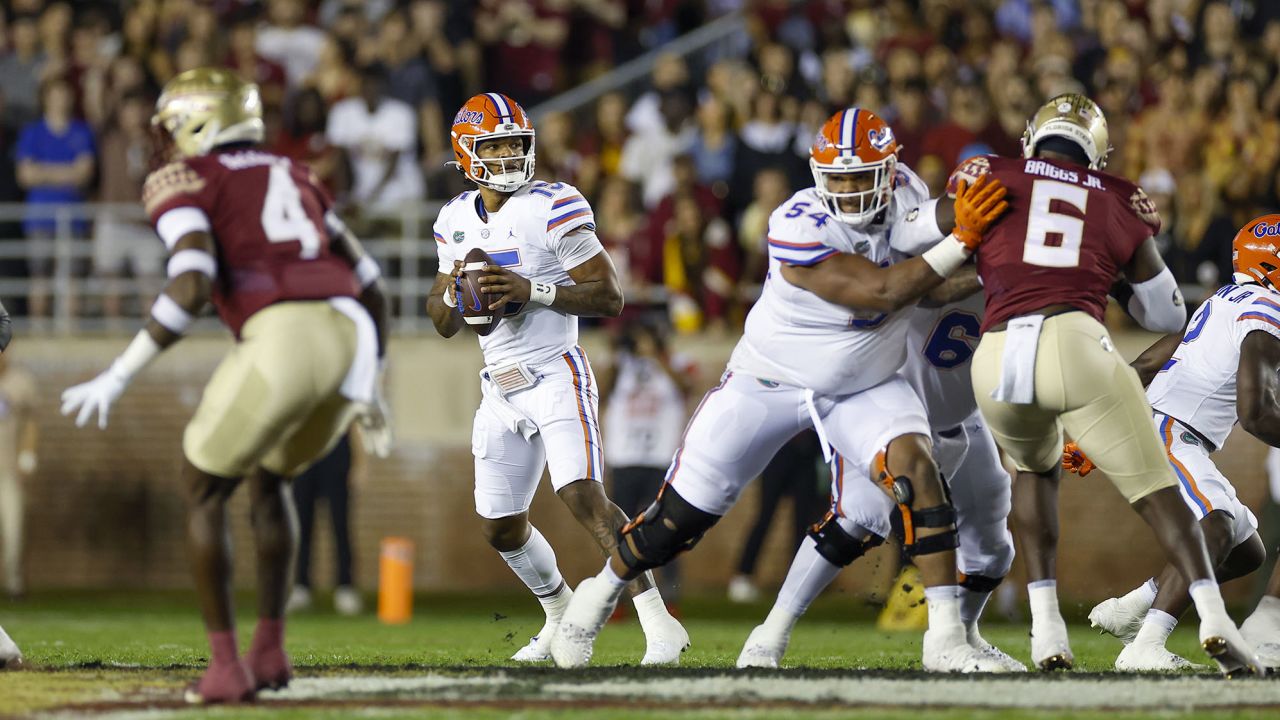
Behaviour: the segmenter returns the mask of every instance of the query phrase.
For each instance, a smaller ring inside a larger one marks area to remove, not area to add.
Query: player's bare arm
[[[206,232],[191,232],[184,236],[176,243],[170,256],[170,279],[161,293],[146,324],[146,331],[162,350],[180,340],[191,320],[201,312],[209,301],[212,291],[213,274],[208,273],[208,267],[186,269],[175,275],[174,271],[181,267],[173,261],[184,262],[185,257],[208,258],[207,262],[211,262],[216,253],[212,236]],[[187,317],[164,318],[166,311],[158,309],[167,305],[164,298],[174,303]],[[196,255],[181,255],[185,252],[196,253]]]
[[[442,337],[449,338],[456,334],[464,324],[461,315],[456,308],[455,284],[462,272],[462,262],[455,260],[453,274],[437,273],[436,280],[427,298],[427,310],[435,328]]]
[[[962,300],[982,290],[982,286],[977,274],[976,265],[971,263],[964,266],[946,279],[942,284],[930,291],[921,301],[921,306],[937,307]]]
[[[385,356],[389,323],[389,306],[386,298],[385,285],[376,261],[366,252],[359,240],[347,226],[331,214],[325,218],[332,237],[331,249],[334,254],[345,259],[352,267],[362,288],[359,301],[374,320],[377,334],[379,358]]]
[[[548,306],[563,312],[581,317],[616,317],[621,313],[624,303],[623,295],[614,265],[606,252],[602,251],[568,271],[575,284],[540,288],[540,292],[553,295]],[[489,305],[490,310],[500,308],[508,302],[540,302],[539,297],[532,297],[534,289],[529,280],[503,267],[488,265],[484,270],[490,274],[481,277],[479,283],[489,295],[500,294],[499,299]],[[584,228],[576,232],[593,232]]]
[[[1242,345],[1237,378],[1237,410],[1241,427],[1248,432],[1272,447],[1280,447],[1280,340],[1265,332],[1255,330],[1247,335]]]
[[[1181,332],[1175,332],[1167,335],[1154,343],[1130,364],[1138,374],[1142,387],[1147,387],[1176,351],[1182,340],[1183,336]]]
[[[811,266],[783,265],[782,276],[790,283],[814,293],[827,301],[853,309],[886,312],[896,311],[920,299],[924,294],[941,285],[946,277],[960,269],[981,242],[985,230],[1007,210],[1005,187],[985,174],[971,184],[961,181],[954,204],[956,219],[952,233],[935,247],[918,257],[882,268],[860,256],[842,253]]]
[[[1130,313],[1145,329],[1169,333],[1181,330],[1186,321],[1185,304],[1175,279],[1163,261],[1152,237],[1148,237],[1137,249],[1128,263],[1122,270],[1134,294],[1126,304]]]

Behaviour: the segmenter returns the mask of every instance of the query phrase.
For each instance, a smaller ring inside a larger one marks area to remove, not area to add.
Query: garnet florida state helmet
[[[482,93],[469,98],[455,116],[451,129],[451,141],[457,165],[466,177],[481,186],[501,192],[514,192],[533,179],[535,164],[535,132],[527,115],[521,106],[509,97],[500,93]],[[478,148],[483,141],[517,136],[523,140],[523,155],[483,160],[478,156]]]
[[[1280,214],[1267,214],[1254,219],[1249,222],[1240,229],[1232,241],[1234,278],[1236,283],[1255,282],[1272,289],[1280,289]]]
[[[868,110],[853,107],[837,112],[821,127],[810,149],[810,164],[816,191],[832,216],[850,225],[861,226],[870,222],[890,203],[899,148],[891,128],[880,118]],[[832,192],[828,187],[828,175],[869,173],[873,177],[870,189],[853,192]]]

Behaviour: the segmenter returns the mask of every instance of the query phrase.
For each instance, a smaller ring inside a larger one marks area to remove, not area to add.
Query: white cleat
[[[1280,673],[1280,643],[1267,642],[1255,645],[1255,654],[1261,664],[1269,673],[1274,674]]]
[[[594,577],[588,577],[580,583],[566,609],[551,643],[551,656],[559,668],[578,668],[586,666],[592,657],[595,640],[616,605],[617,593],[611,588]]]
[[[310,610],[313,604],[313,599],[308,587],[301,585],[294,585],[291,591],[286,604],[286,613],[290,614]]]
[[[966,640],[963,628],[940,630],[930,628],[925,634],[923,642],[922,665],[926,671],[944,673],[1002,673],[1008,671],[1001,663],[970,646]]]
[[[761,668],[776,669],[785,653],[789,643],[789,636],[779,637],[771,635],[762,624],[753,629],[745,643],[736,663],[736,668]]]
[[[511,657],[512,661],[531,663],[547,661],[551,659],[551,644],[558,628],[558,624],[548,621],[537,635],[533,636],[529,642]]]
[[[23,657],[19,648],[5,632],[2,627],[0,630],[0,670],[7,669],[17,669],[23,666]]]
[[[690,645],[689,635],[680,622],[668,613],[650,621],[645,629],[646,641],[646,651],[641,661],[641,666],[674,665],[679,663],[682,654]]]
[[[1099,628],[1101,633],[1113,635],[1127,645],[1132,643],[1141,627],[1150,608],[1141,602],[1127,601],[1127,596],[1120,598],[1110,598],[1095,606],[1088,615],[1092,627]]]
[[[967,632],[967,641],[970,646],[988,658],[1001,665],[1004,672],[1027,672],[1027,667],[1022,663],[983,638],[975,625]]]
[[[1033,623],[1031,639],[1032,653],[1032,660],[1035,667],[1044,672],[1059,670],[1071,670],[1074,664],[1074,657],[1070,647],[1065,623],[1059,615],[1058,617]]]
[[[1128,672],[1178,672],[1185,670],[1203,668],[1168,650],[1163,646],[1144,643],[1132,643],[1125,646],[1115,661],[1116,670]]]
[[[1246,642],[1232,621],[1225,616],[1219,617],[1202,618],[1199,631],[1201,645],[1219,667],[1223,675],[1230,678],[1252,675],[1265,676],[1263,667],[1250,644]]]
[[[1259,608],[1240,625],[1240,631],[1245,640],[1254,647],[1257,656],[1263,667],[1275,672],[1280,671],[1280,623],[1268,613]]]

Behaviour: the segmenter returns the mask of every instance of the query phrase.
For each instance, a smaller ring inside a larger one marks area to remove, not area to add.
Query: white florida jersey
[[[592,209],[576,188],[567,184],[535,181],[514,192],[498,212],[487,213],[477,191],[462,192],[443,207],[434,226],[441,274],[452,274],[455,260],[461,261],[472,248],[483,248],[496,263],[532,281],[559,285],[572,284],[568,271],[605,250],[593,232],[569,233],[585,226],[595,228]],[[578,342],[578,317],[536,303],[516,304],[509,304],[505,316],[488,336],[478,337],[487,364],[516,360],[536,365],[553,359],[572,349]]]
[[[1193,429],[1220,449],[1237,421],[1236,393],[1240,348],[1246,336],[1253,331],[1263,331],[1280,339],[1280,295],[1256,285],[1225,285],[1200,306],[1192,317],[1181,343],[1172,357],[1157,374],[1147,390],[1147,398],[1155,410],[1170,416]]]
[[[825,300],[784,280],[781,265],[813,265],[839,253],[858,254],[884,267],[908,257],[890,248],[889,228],[905,214],[928,199],[928,188],[904,165],[898,165],[894,194],[884,221],[857,230],[831,216],[813,187],[796,193],[770,215],[768,233],[769,269],[762,295],[747,317],[744,333],[729,362],[729,369],[830,395],[845,395],[876,386],[890,377],[903,365],[910,309],[894,313],[856,312]]]
[[[619,353],[616,357],[616,379],[614,388],[609,398],[603,421],[605,458],[609,467],[639,466],[666,469],[678,447],[687,418],[685,398],[677,384],[654,359]],[[677,372],[688,372],[692,364],[686,359],[676,355],[670,362]]]
[[[971,360],[980,337],[980,327],[984,312],[985,299],[983,293],[978,292],[962,300],[939,307],[917,306],[912,312],[907,337],[907,358],[904,374],[925,404],[932,430],[945,430],[957,427],[977,409],[970,372]]]

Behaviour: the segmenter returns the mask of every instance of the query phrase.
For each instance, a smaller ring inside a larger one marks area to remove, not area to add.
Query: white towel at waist
[[[356,328],[356,351],[350,367],[340,387],[340,393],[345,397],[355,402],[370,404],[374,401],[378,370],[378,359],[377,355],[378,343],[375,323],[366,310],[358,301],[349,297],[333,297],[328,300],[334,308],[352,320]]]
[[[1045,318],[1041,315],[1029,315],[1009,320],[1006,328],[1000,380],[991,397],[997,401],[1015,404],[1030,404],[1034,402],[1035,380],[1035,366],[1039,338]]]
[[[493,382],[484,377],[486,371],[481,371],[481,388],[485,401],[490,403],[490,407],[509,431],[519,434],[527,440],[539,431],[535,422],[512,404],[506,400]]]

